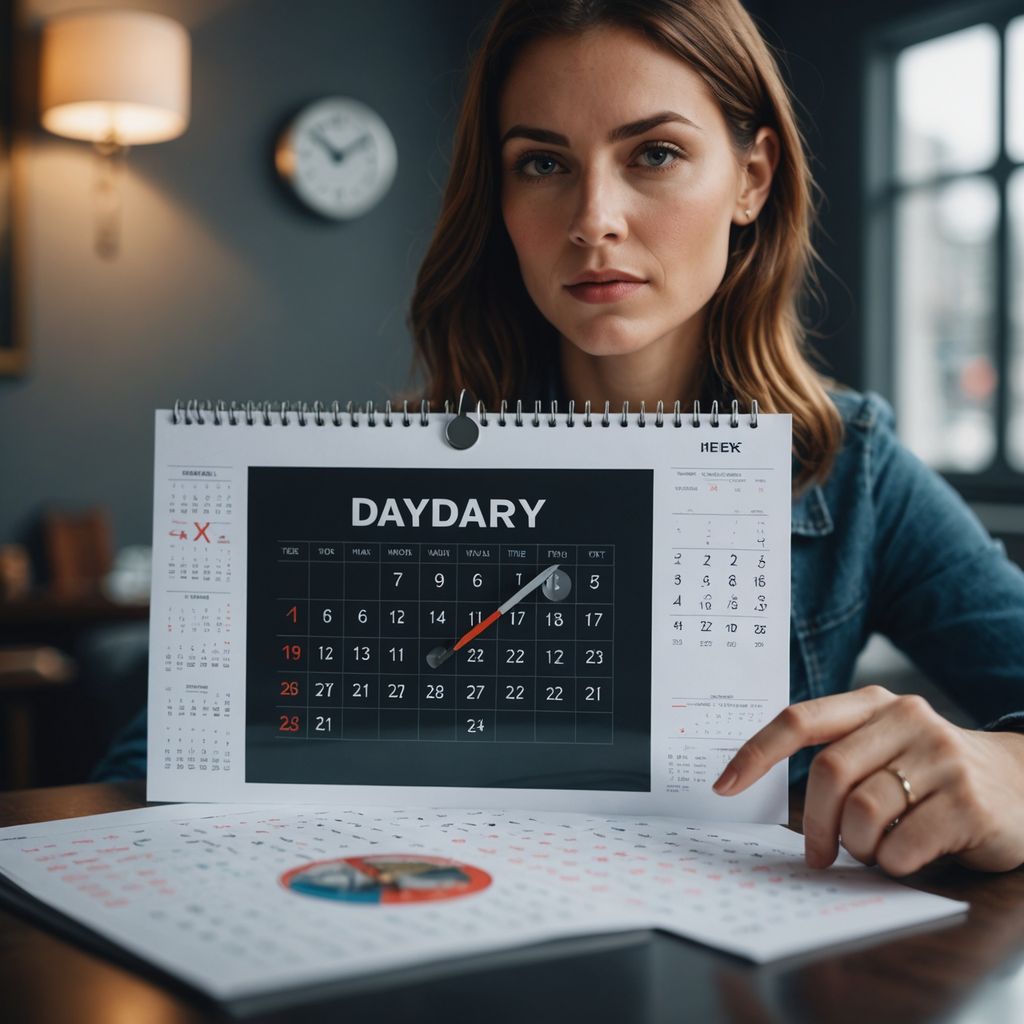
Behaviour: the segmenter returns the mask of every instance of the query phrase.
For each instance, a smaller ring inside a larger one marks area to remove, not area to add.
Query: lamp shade
[[[45,24],[42,37],[40,91],[41,121],[54,134],[95,142],[115,142],[122,145],[156,143],[180,136],[188,125],[190,92],[190,39],[184,27],[166,16],[134,10],[88,10],[58,15]]]

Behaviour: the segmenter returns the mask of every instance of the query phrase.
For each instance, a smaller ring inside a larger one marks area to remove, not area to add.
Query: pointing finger
[[[713,788],[720,795],[736,795],[762,777],[773,765],[806,747],[832,742],[865,724],[885,705],[896,699],[892,693],[880,686],[870,686],[850,692],[832,695],[790,705],[752,737],[744,743],[726,766]]]

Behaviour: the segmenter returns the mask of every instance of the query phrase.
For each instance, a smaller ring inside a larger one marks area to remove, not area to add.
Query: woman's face
[[[592,356],[625,355],[661,341],[681,344],[699,336],[703,310],[720,283],[726,268],[730,223],[747,224],[746,207],[760,207],[746,195],[746,173],[730,145],[726,123],[708,88],[689,66],[626,29],[604,28],[576,36],[541,39],[527,47],[514,65],[501,96],[500,117],[503,216],[527,290],[541,313],[574,345]]]

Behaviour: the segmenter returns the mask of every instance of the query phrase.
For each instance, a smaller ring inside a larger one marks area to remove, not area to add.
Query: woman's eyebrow
[[[567,147],[569,146],[569,140],[567,136],[548,130],[521,125],[515,125],[503,135],[501,142],[502,146],[512,138],[523,138],[538,142]]]
[[[701,131],[700,127],[684,115],[671,111],[662,112],[618,127],[610,132],[608,138],[610,142],[616,142],[642,134],[664,123],[677,122]],[[549,130],[518,124],[510,128],[501,139],[502,146],[512,138],[523,138],[538,142],[567,147],[571,144],[567,136]]]
[[[691,120],[683,115],[672,111],[665,111],[646,118],[623,125],[609,132],[609,142],[615,142],[642,134],[664,123],[675,122],[689,126],[699,131],[703,130]]]

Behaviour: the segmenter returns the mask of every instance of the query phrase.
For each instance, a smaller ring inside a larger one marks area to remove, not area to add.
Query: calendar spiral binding
[[[362,406],[348,402],[343,410],[336,400],[328,408],[323,403],[247,402],[242,406],[235,402],[193,400],[175,400],[171,420],[175,424],[206,424],[208,415],[215,425],[245,423],[252,426],[259,417],[266,426],[295,424],[304,427],[309,424],[343,426],[347,416],[350,427],[358,427],[363,420],[369,426],[412,426],[418,421],[421,426],[429,425],[430,405],[425,399],[417,405],[404,400],[399,408],[389,400],[380,412],[371,401]],[[551,401],[545,413],[543,401],[535,401],[532,413],[524,409],[524,402],[517,400],[513,411],[503,399],[497,412],[491,412],[478,400],[475,411],[481,428],[490,424],[540,427],[573,426],[577,422],[588,428],[596,424],[606,428],[616,421],[620,427],[629,427],[629,401],[624,401],[620,412],[612,413],[610,401],[604,403],[603,411],[593,411],[591,401],[585,401],[582,416],[577,413],[575,402],[570,400],[566,412],[559,413],[557,401]],[[646,404],[641,401],[635,424],[644,428],[650,419],[658,429],[668,423],[679,429],[688,423],[696,429],[702,425],[700,402],[694,401],[691,412],[683,412],[681,401],[675,401],[667,412],[663,401],[658,401],[653,417],[647,413]],[[736,428],[742,424],[738,400],[732,400],[730,412],[720,414],[719,402],[713,401],[705,422],[712,428],[718,428],[724,416],[729,427]],[[758,403],[753,399],[747,414],[749,428],[758,426]],[[444,412],[451,415],[454,403],[445,400]]]

